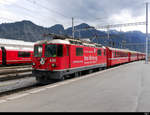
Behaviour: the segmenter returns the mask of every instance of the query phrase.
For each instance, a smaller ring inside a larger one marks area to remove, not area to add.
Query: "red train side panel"
[[[97,48],[82,46],[77,46],[73,45],[70,47],[71,53],[70,58],[71,64],[71,68],[85,67],[97,65],[106,66],[106,55],[104,55],[105,53],[104,54],[104,49],[102,48]],[[77,57],[76,50],[79,50],[77,49],[81,49],[83,50],[83,54],[78,56]],[[99,51],[99,56],[98,54]]]
[[[19,51],[15,50],[17,51],[13,50],[6,50],[6,64],[23,64],[32,63],[32,58],[33,52],[31,51]]]

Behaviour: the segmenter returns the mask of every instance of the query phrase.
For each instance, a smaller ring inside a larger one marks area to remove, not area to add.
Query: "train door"
[[[107,67],[110,67],[111,65],[111,50],[108,48],[106,48],[106,50],[107,54],[106,52],[107,56],[106,54],[107,60]]]
[[[131,53],[128,53],[128,62],[131,62]]]
[[[67,50],[66,59],[66,66],[67,64],[66,68],[71,68],[70,57],[70,46],[68,45],[66,45],[66,52]]]
[[[2,51],[2,65],[6,65],[6,51],[5,47],[1,47]]]

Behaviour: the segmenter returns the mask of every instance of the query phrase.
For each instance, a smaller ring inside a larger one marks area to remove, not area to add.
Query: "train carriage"
[[[135,51],[131,51],[130,54],[130,60],[131,62],[139,60],[138,59],[138,53]]]
[[[138,60],[144,60],[145,58],[145,54],[143,53],[138,52]]]
[[[122,49],[110,48],[111,47],[107,48],[108,59],[106,60],[108,60],[107,63],[108,61],[107,66],[109,67],[121,64],[130,62],[130,55],[129,50],[124,50]]]
[[[20,64],[32,64],[32,60],[33,52],[34,43],[30,42],[26,42],[18,40],[12,40],[4,39],[0,39],[0,65],[5,65]]]

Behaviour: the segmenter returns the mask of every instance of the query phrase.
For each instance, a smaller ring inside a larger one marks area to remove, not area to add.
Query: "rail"
[[[30,66],[31,67],[27,66],[29,67],[25,66],[20,66],[16,67],[12,68],[14,67],[7,67],[9,68],[4,67],[3,69],[1,66],[0,73],[0,81],[4,81],[16,79],[27,77],[30,77],[32,74],[31,70],[32,72],[32,67]]]

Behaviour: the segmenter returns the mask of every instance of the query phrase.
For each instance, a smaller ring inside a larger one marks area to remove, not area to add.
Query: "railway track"
[[[10,69],[19,68],[23,68],[21,67],[25,68],[32,67],[31,65],[23,65],[21,66],[0,66],[0,70],[3,69]]]
[[[36,87],[38,87],[38,85],[36,81],[33,77],[30,77],[26,78],[22,78],[14,80],[7,81],[3,82],[0,82],[0,97],[6,96],[12,94],[17,93],[23,91],[24,91],[35,88]]]
[[[43,85],[42,85],[38,83],[37,82],[35,78],[36,77],[26,77],[28,78],[24,78],[13,80],[7,81],[3,83],[1,81],[0,84],[0,97],[1,99],[7,97],[7,96],[19,93],[25,92],[31,90],[37,89],[43,87],[47,85],[51,85],[50,84],[52,85],[56,83],[56,84],[60,82],[56,81],[52,81],[47,84]]]
[[[4,67],[0,67],[0,81],[4,81],[16,79],[21,78],[28,76],[31,76],[32,75],[32,71],[31,73],[32,69],[31,65],[27,65],[29,66],[18,66]]]

